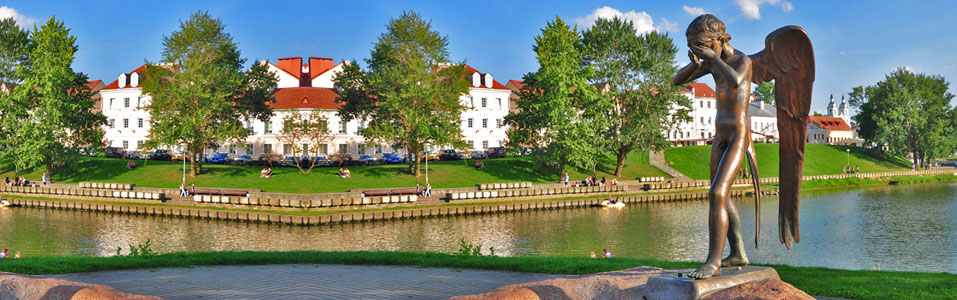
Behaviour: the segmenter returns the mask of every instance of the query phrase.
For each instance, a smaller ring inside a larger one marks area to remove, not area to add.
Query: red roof
[[[93,91],[96,91],[105,86],[102,80],[95,80],[87,82],[87,86]]]
[[[322,109],[327,109],[332,110],[337,109],[341,106],[335,101],[338,95],[332,88],[308,87],[293,87],[291,88],[282,88],[273,93],[273,97],[276,101],[271,105],[273,109],[295,109],[299,108]]]
[[[684,92],[693,92],[695,97],[715,98],[715,91],[711,87],[703,83],[695,82],[689,84],[685,87]]]
[[[142,87],[143,79],[145,77],[142,77],[146,69],[146,65],[145,64],[126,74],[134,73],[139,73],[141,77],[140,82],[140,83],[136,88]],[[118,84],[118,79],[112,82],[108,85],[101,89],[103,90],[116,89],[119,89]],[[121,87],[124,88],[131,88],[129,85],[130,83],[128,78],[127,80],[127,86]]]
[[[821,128],[826,130],[835,131],[852,131],[851,127],[841,118],[834,117],[812,116],[808,116],[808,123],[811,124],[812,123]]]
[[[512,90],[519,90],[524,86],[524,82],[520,80],[509,80],[506,85],[506,87],[510,87],[510,89],[515,88]]]
[[[309,79],[314,79],[329,70],[336,66],[332,58],[318,57],[310,57],[309,60],[310,74],[311,78]]]
[[[276,65],[279,69],[284,71],[289,74],[298,79],[301,77],[302,59],[301,57],[288,57],[284,58],[279,58]]]
[[[474,73],[478,73],[484,78],[485,73],[480,72],[477,70],[466,64],[464,66],[469,76]],[[491,88],[494,89],[509,90],[505,86],[500,83],[493,78],[493,84]],[[470,84],[469,87],[475,87]],[[483,84],[481,87],[485,87]]]

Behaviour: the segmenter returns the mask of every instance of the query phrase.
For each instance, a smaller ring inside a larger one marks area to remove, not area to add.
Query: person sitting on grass
[[[607,249],[603,249],[603,257],[606,258],[612,258],[612,255],[608,249],[606,248]]]
[[[345,178],[344,168],[340,168],[338,172],[338,176],[341,178]]]
[[[260,178],[266,178],[267,173],[267,169],[265,168],[264,167],[261,171]]]
[[[0,258],[7,258],[8,254],[8,249],[4,248],[4,250],[3,248],[1,253],[0,251]]]
[[[343,172],[343,178],[351,178],[351,171],[347,168],[345,168]]]

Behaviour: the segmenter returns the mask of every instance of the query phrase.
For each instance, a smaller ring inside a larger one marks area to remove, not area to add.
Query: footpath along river
[[[118,246],[125,247],[151,239],[152,249],[159,252],[229,250],[388,250],[453,252],[459,249],[459,240],[494,248],[497,255],[515,256],[548,255],[586,257],[589,252],[609,248],[615,256],[651,258],[666,260],[704,260],[707,243],[707,201],[686,201],[629,205],[622,209],[580,208],[328,225],[313,227],[71,211],[21,207],[0,209],[0,248],[9,248],[11,253],[19,251],[25,256],[70,255],[101,256],[114,255]],[[761,244],[759,250],[749,246],[748,253],[753,262],[852,269],[922,271],[957,273],[957,193],[957,183],[923,184],[805,192],[801,205],[802,241],[789,251],[777,241],[777,197],[768,197],[762,201]],[[751,198],[736,199],[744,226],[745,239],[750,244],[754,234],[754,204]]]

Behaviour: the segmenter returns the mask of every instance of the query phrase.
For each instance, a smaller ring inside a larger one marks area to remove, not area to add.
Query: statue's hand
[[[690,50],[688,52],[688,56],[690,60],[696,67],[700,67],[701,66],[701,62],[699,58]]]
[[[691,46],[690,48],[693,54],[705,60],[711,61],[717,57],[717,54],[711,48],[698,46]]]

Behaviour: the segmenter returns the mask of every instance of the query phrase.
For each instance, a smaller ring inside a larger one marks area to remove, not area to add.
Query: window
[[[109,107],[107,107],[111,109],[115,98],[110,98],[109,101]]]
[[[272,144],[264,144],[263,147],[263,153],[266,154],[271,154],[273,153]]]
[[[129,147],[129,141],[123,141],[122,143],[123,147],[121,148],[126,149]]]
[[[705,138],[705,133],[703,132],[701,132],[701,137],[702,139]]]
[[[326,155],[328,152],[328,145],[326,144],[322,144],[318,145],[318,154],[321,155]]]
[[[486,140],[482,142],[482,147],[483,149],[487,149],[489,146],[489,141]]]
[[[484,96],[481,100],[481,107],[485,108],[486,106],[487,108],[487,98],[484,98]]]
[[[473,118],[468,118],[467,123],[467,127],[469,128],[473,128]]]
[[[502,119],[496,119],[496,128],[501,128],[502,126]]]
[[[707,108],[711,108],[711,102],[709,101],[707,101]]]
[[[381,144],[377,144],[379,145],[376,145],[375,150],[375,154],[381,154],[383,149],[383,146]]]
[[[264,123],[264,132],[267,133],[272,133],[272,123],[269,121],[268,121]]]
[[[254,149],[254,145],[252,144],[246,144],[244,148],[245,148],[245,154],[249,155],[253,155]]]
[[[124,98],[124,107],[129,108],[130,106],[130,98],[126,97],[128,98]]]
[[[712,123],[712,119],[710,116],[708,119],[708,124],[711,124]]]
[[[348,144],[339,144],[339,153],[348,153]]]
[[[236,149],[235,145],[230,145],[228,148],[228,152],[231,154],[236,154]]]
[[[340,134],[346,134],[347,132],[347,123],[345,122],[340,122],[340,126],[339,131]]]
[[[498,107],[501,108],[502,108],[502,98],[497,98],[498,103]]]
[[[292,153],[292,145],[290,144],[284,144],[283,147],[283,155],[291,155]]]
[[[468,140],[466,141],[469,148],[474,148],[474,142],[472,140]]]
[[[487,128],[488,123],[488,119],[486,118],[485,117],[482,121],[482,128]]]
[[[702,108],[704,108],[704,101],[699,101],[699,106]]]
[[[470,96],[469,99],[469,105],[471,108],[475,108],[474,99],[475,98]]]
[[[700,117],[700,121],[703,125],[705,122],[704,117]]]
[[[143,128],[144,126],[144,119],[142,118],[138,118],[138,126],[139,128]]]
[[[367,144],[362,143],[358,144],[358,150],[359,154],[365,154],[367,149],[366,145]]]
[[[115,128],[115,119],[110,118],[108,124],[109,122],[109,127],[111,128]]]
[[[245,128],[246,126],[247,131],[252,132],[250,133],[255,134],[253,127],[253,125],[252,121],[246,121]]]
[[[137,102],[136,106],[137,108],[141,107],[142,103],[142,97],[137,97]]]
[[[123,121],[123,128],[129,128],[129,119],[124,118]]]
[[[137,141],[137,149],[141,149],[144,142],[145,141],[139,140],[141,141]]]

